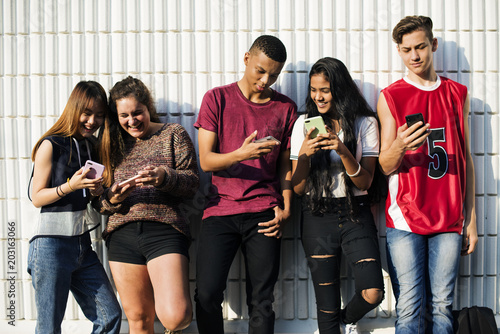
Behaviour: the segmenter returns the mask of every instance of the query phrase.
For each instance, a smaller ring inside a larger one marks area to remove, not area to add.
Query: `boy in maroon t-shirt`
[[[198,137],[200,164],[204,172],[212,172],[212,185],[204,215],[198,245],[197,268],[196,309],[199,334],[209,333],[214,334],[223,333],[222,301],[230,266],[240,245],[245,259],[247,302],[250,316],[249,333],[273,333],[275,316],[272,307],[274,286],[278,276],[279,268],[281,231],[290,216],[291,190],[291,167],[289,159],[290,137],[296,115],[296,105],[292,100],[270,88],[277,79],[286,60],[286,49],[280,40],[274,36],[264,35],[256,39],[248,52],[244,54],[245,72],[241,80],[232,84],[212,89],[205,94],[195,127],[199,129]],[[269,136],[273,138],[260,142],[256,141]]]

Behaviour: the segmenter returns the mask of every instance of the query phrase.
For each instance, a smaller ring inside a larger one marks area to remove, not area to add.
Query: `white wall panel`
[[[433,18],[435,35],[440,41],[434,60],[437,71],[468,86],[470,97],[470,138],[476,173],[476,210],[480,238],[477,250],[472,256],[462,258],[455,299],[457,308],[474,304],[490,306],[497,314],[499,309],[499,229],[500,143],[499,26],[500,8],[497,0],[438,0],[434,1],[400,0],[253,0],[63,0],[4,1],[0,7],[0,217],[0,243],[5,243],[5,223],[14,219],[19,226],[16,238],[20,273],[16,281],[18,311],[17,322],[32,332],[36,315],[33,290],[26,267],[28,244],[37,211],[25,196],[32,165],[30,157],[32,147],[38,139],[59,117],[75,84],[82,79],[99,81],[107,90],[128,74],[140,78],[152,89],[161,119],[182,124],[196,143],[197,132],[193,127],[204,93],[211,88],[238,80],[244,71],[243,56],[258,35],[267,34],[277,35],[287,47],[288,59],[274,88],[293,99],[302,110],[307,96],[308,72],[317,59],[327,56],[338,58],[345,63],[371,107],[375,107],[380,90],[405,75],[406,70],[398,55],[391,35],[394,25],[405,15],[429,15]],[[299,236],[298,211],[284,235],[280,278],[276,288],[277,333],[310,333],[316,330],[316,311],[314,293]],[[245,278],[241,252],[231,269],[224,311],[228,332],[246,332]],[[394,304],[389,277],[385,272],[386,296],[381,306],[368,314],[362,322],[364,327],[378,333],[393,333]],[[85,332],[90,328],[75,300],[70,298],[64,328]],[[354,290],[350,270],[342,265],[342,293],[345,301]],[[385,257],[384,208],[379,208],[376,215],[381,237],[381,255]],[[195,240],[191,249],[190,278],[192,292],[195,286],[195,251],[197,236],[194,231]],[[200,210],[199,205],[190,211],[194,230],[198,229]],[[99,254],[108,259],[100,237],[96,232],[94,242]],[[5,256],[2,246],[0,268],[5,268]],[[10,331],[5,322],[0,322],[0,331]],[[0,276],[0,285],[8,286],[4,276]],[[195,333],[195,326],[191,326],[185,333]],[[2,298],[0,307],[9,300]]]

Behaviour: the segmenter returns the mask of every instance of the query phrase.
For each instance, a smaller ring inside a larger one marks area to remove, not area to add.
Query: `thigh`
[[[130,222],[111,233],[106,240],[106,244],[108,248],[108,257],[109,261],[126,263],[140,265],[145,265],[147,261],[146,257],[141,252],[139,245],[140,223],[138,222]]]
[[[146,258],[148,263],[155,258],[168,254],[173,254],[173,253],[182,255],[187,259],[189,259],[189,254],[188,250],[190,245],[190,239],[182,233],[169,224],[165,223],[151,222],[139,222],[140,230],[138,237],[139,252]]]
[[[90,241],[90,237],[83,239],[85,249],[83,253],[80,267],[73,273],[71,281],[71,290],[82,310],[87,317],[91,320],[101,317],[105,319],[112,319],[120,314],[121,310],[114,292],[107,275],[103,267],[96,254],[92,249]]]
[[[153,288],[156,312],[159,314],[171,314],[178,310],[191,310],[191,304],[188,273],[189,270],[187,257],[180,254],[171,253],[157,257],[148,262],[147,267]]]
[[[71,276],[76,267],[78,256],[78,243],[75,238],[40,237],[35,239],[30,243],[28,259],[28,270],[32,277],[32,282],[35,292],[35,300],[38,313],[37,332],[44,333],[52,332],[56,333],[60,332],[60,326],[66,309],[67,301],[70,289]]]
[[[143,314],[149,315],[154,322],[155,311],[154,306],[154,298],[153,289],[146,265],[141,265],[111,261],[109,263],[112,273],[114,282],[120,297],[125,314],[129,317],[132,315]]]
[[[302,242],[313,282],[316,298],[316,302],[319,310],[327,312],[336,312],[340,307],[340,264],[341,250],[339,233],[340,229],[337,215],[333,214],[326,214],[322,216],[313,216],[310,211],[304,211],[302,215],[301,234]]]
[[[222,292],[225,288],[225,284],[230,267],[241,242],[241,235],[237,227],[236,217],[230,216],[223,216],[221,217],[210,217],[202,221],[201,231],[199,235],[196,264],[197,272],[197,286],[198,290],[207,291],[211,293],[215,290]]]
[[[383,289],[384,285],[382,276],[381,261],[377,231],[370,208],[367,206],[359,206],[356,223],[349,220],[344,221],[342,237],[342,247],[345,258],[351,267],[354,275],[356,290],[358,292],[365,289],[374,288]]]
[[[428,266],[430,289],[430,293],[433,299],[438,299],[443,302],[452,302],[452,297],[459,266],[462,236],[457,233],[441,233],[429,237],[428,244]]]
[[[275,216],[274,210],[268,210],[264,212],[247,214],[243,219],[243,229],[242,252],[245,260],[247,280],[250,280],[251,285],[257,288],[273,288],[278,275],[279,270],[281,239],[273,237],[268,237],[257,231],[262,228],[258,224],[262,222],[266,222],[273,219]]]
[[[389,270],[396,298],[402,293],[410,293],[418,295],[425,294],[425,287],[427,267],[426,268],[427,258],[427,237],[413,233],[392,228],[387,228],[386,232],[387,242],[387,254]]]

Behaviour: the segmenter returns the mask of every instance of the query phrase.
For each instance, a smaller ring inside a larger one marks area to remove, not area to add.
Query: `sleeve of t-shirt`
[[[305,138],[304,129],[304,123],[305,115],[301,115],[294,124],[292,133],[291,138],[291,146],[290,159],[293,160],[298,160],[298,155],[300,151],[300,149]]]
[[[360,123],[360,132],[362,148],[362,157],[378,157],[380,148],[379,147],[379,132],[377,120],[373,117],[363,117]]]
[[[204,96],[200,108],[197,120],[194,124],[194,127],[198,129],[201,128],[213,132],[218,132],[218,120],[220,112],[220,107],[216,100],[215,94],[215,90],[211,88]]]

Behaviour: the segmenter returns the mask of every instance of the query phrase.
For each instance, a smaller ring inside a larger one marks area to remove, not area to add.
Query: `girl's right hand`
[[[84,167],[82,167],[71,177],[69,181],[70,189],[75,190],[87,188],[93,191],[97,190],[101,185],[103,180],[103,178],[90,179],[86,177],[90,169],[84,172]]]
[[[116,204],[120,203],[128,197],[131,193],[137,186],[137,184],[127,184],[122,187],[118,187],[118,182],[116,182],[108,189],[107,196],[106,194],[108,201],[112,204]]]
[[[309,129],[302,144],[299,154],[299,156],[303,156],[304,154],[309,158],[322,148],[325,144],[324,142],[327,138],[324,137],[320,135],[314,138],[311,138],[311,133],[315,130],[315,126],[314,128]]]

